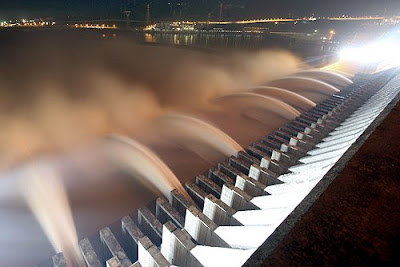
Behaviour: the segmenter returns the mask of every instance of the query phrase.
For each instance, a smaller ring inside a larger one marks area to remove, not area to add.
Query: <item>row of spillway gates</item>
[[[153,205],[139,209],[137,213],[124,217],[119,223],[101,230],[97,235],[81,240],[79,245],[86,265],[90,267],[177,266],[242,266],[251,256],[287,218],[322,179],[325,175],[386,107],[400,92],[400,69],[392,69],[380,73],[356,75],[353,83],[272,133],[251,145],[226,161],[209,170],[208,175],[199,175],[194,182],[186,183],[185,188],[192,199],[187,199],[183,194],[175,190],[170,193],[170,199],[158,198]],[[46,263],[39,266],[66,266],[63,254],[59,253]]]

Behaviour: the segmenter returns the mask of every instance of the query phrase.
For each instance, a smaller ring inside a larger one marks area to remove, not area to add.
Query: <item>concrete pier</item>
[[[156,216],[162,224],[167,223],[165,222],[171,221],[177,226],[180,228],[184,228],[184,218],[165,198],[161,197],[156,199]]]
[[[279,162],[279,165],[282,166],[283,169],[287,169],[291,166],[295,164],[297,160],[291,157],[287,154],[280,150],[274,150],[272,154],[271,159],[277,162]]]
[[[248,175],[250,169],[251,163],[248,163],[234,156],[231,156],[229,159],[229,165],[231,166],[241,173],[245,175]]]
[[[231,179],[233,183],[234,184],[236,180],[237,175],[241,173],[240,172],[231,166],[227,163],[223,162],[218,164],[218,170],[220,171]]]
[[[218,225],[220,226],[227,225],[240,225],[242,224],[233,217],[236,212],[236,211],[221,200],[217,198],[212,195],[208,195],[205,200],[205,203],[203,211],[204,214]]]
[[[132,263],[128,257],[126,253],[117,240],[114,235],[111,231],[109,227],[103,228],[105,229],[100,230],[100,237],[103,243],[104,247],[104,253],[105,257],[109,259],[113,257],[116,257],[119,261],[121,263],[121,267],[128,267],[133,264]]]
[[[200,175],[196,176],[196,184],[205,192],[209,194],[211,194],[218,198],[220,198],[222,188],[210,179],[206,177],[203,175]]]
[[[257,147],[257,142],[249,146],[245,149],[248,154],[256,158],[257,158],[260,162],[262,158],[271,156],[272,154],[272,152],[268,154],[258,148]]]
[[[261,167],[271,170],[274,173],[278,175],[280,175],[288,171],[287,170],[284,166],[282,166],[275,160],[269,157],[264,157],[261,159],[260,166]]]
[[[238,155],[239,159],[243,160],[244,161],[251,165],[254,164],[258,164],[258,165],[260,164],[260,160],[255,157],[252,156],[244,151],[239,151]]]
[[[123,241],[130,249],[126,252],[128,256],[132,261],[136,261],[138,258],[138,253],[137,255],[138,247],[138,240],[146,235],[143,234],[143,233],[134,222],[132,218],[129,216],[125,216],[121,221],[122,232],[123,236]]]
[[[194,183],[192,182],[187,182],[189,183],[185,183],[185,187],[189,195],[200,209],[203,209],[204,205],[204,200],[207,194],[206,192],[205,192]]]
[[[67,267],[67,265],[66,261],[62,252],[61,252],[57,254],[52,257],[54,267]]]
[[[143,238],[139,239],[138,246],[138,253],[139,257],[138,261],[142,267],[165,267],[170,266],[170,264],[165,258],[159,250],[151,241],[148,237],[141,237]]]
[[[249,153],[250,153],[256,157],[261,158],[265,157],[269,157],[273,154],[272,153],[273,148],[269,147],[261,142],[257,141],[253,143],[253,145],[249,148],[248,149]],[[252,154],[253,153],[255,154]]]
[[[180,215],[184,217],[186,213],[186,209],[187,209],[194,204],[194,203],[186,199],[184,195],[179,192],[179,191],[175,189],[176,190],[171,191],[171,205],[178,211]]]
[[[119,258],[113,257],[112,258],[106,261],[106,267],[121,267],[121,264],[118,259]]]
[[[251,196],[242,190],[230,184],[224,184],[222,190],[221,196],[221,200],[229,206],[236,210],[238,210],[257,209],[257,207],[255,206],[250,202],[252,198],[252,196]]]
[[[258,181],[267,186],[281,183],[282,182],[276,178],[279,176],[279,175],[265,168],[254,164],[254,165],[251,166],[249,174],[249,177],[254,179]]]
[[[229,247],[229,245],[225,242],[214,232],[218,226],[210,219],[200,211],[193,206],[187,210],[185,220],[185,229],[190,235],[197,243],[202,245],[224,247]]]
[[[90,267],[101,267],[102,265],[98,257],[98,256],[94,250],[93,247],[88,238],[85,238],[79,242],[79,244],[83,258],[84,259],[87,266]]]
[[[162,230],[162,225],[160,222],[150,210],[146,208],[142,208],[138,210],[138,224],[143,233],[150,238],[151,241],[158,246],[161,244]]]
[[[161,252],[168,261],[170,263],[177,266],[202,266],[198,261],[192,254],[191,251],[196,245],[191,239],[191,237],[187,231],[178,229],[175,225],[170,222],[168,222],[163,225],[163,242],[161,246]]]
[[[265,189],[266,185],[263,184],[257,180],[247,176],[237,176],[235,187],[236,187],[242,190],[248,194],[253,197],[256,196],[265,194]]]
[[[222,188],[223,184],[234,184],[234,183],[233,179],[228,176],[220,171],[216,169],[213,168],[209,170],[208,177],[209,178],[219,186]]]

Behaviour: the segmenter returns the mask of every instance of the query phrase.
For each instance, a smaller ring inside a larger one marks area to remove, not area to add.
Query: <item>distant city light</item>
[[[0,22],[0,27],[8,28],[9,27],[38,27],[49,26],[51,22],[52,27],[53,26],[56,24],[53,20],[53,22],[44,21],[41,19],[33,19],[29,20],[25,19],[20,20],[10,21],[9,23],[6,21]]]
[[[93,29],[116,29],[119,28],[115,25],[111,25],[101,24],[103,25],[97,24],[79,24],[75,23],[74,25],[67,24],[67,26],[71,26],[75,28]]]

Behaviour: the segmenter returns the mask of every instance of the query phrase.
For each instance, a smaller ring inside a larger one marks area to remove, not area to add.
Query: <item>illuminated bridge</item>
[[[308,21],[314,21],[318,18],[311,17],[312,18],[274,18],[258,19],[254,19],[234,21],[186,21],[185,23],[208,24],[216,24],[220,25],[229,24],[244,24],[267,23],[274,23],[285,22]],[[388,19],[387,18],[380,16],[368,16],[364,17],[322,17],[317,20],[340,21],[376,21]],[[390,19],[400,19],[400,17],[394,17]]]
[[[329,72],[307,71],[297,75],[304,77],[314,77],[318,75],[321,80],[333,82],[337,79],[342,85],[342,89],[288,123],[212,168],[206,173],[198,175],[193,181],[184,185],[189,198],[177,190],[170,191],[169,199],[160,196],[152,205],[140,209],[110,227],[106,227],[93,236],[82,239],[79,244],[86,265],[90,267],[115,266],[241,266],[251,259],[253,254],[267,256],[277,247],[284,237],[313,203],[321,193],[321,187],[330,185],[325,179],[333,179],[330,171],[359,138],[364,136],[366,130],[371,132],[371,124],[382,116],[380,115],[398,95],[400,90],[400,70],[396,68],[373,74],[357,74],[350,83]],[[46,263],[38,266],[66,266],[63,254],[59,253]]]

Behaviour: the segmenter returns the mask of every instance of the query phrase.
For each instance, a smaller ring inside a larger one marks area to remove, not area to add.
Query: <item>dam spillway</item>
[[[177,190],[171,191],[169,200],[163,197],[158,198],[154,203],[126,216],[119,222],[103,229],[97,234],[81,240],[79,244],[86,266],[242,266],[261,245],[270,242],[276,245],[279,240],[270,240],[275,232],[336,163],[398,94],[400,89],[400,78],[399,69],[391,69],[380,73],[356,75],[352,84],[346,87],[258,141],[203,174],[198,175],[193,182],[189,182],[184,185],[190,200]],[[48,262],[38,266],[66,266],[61,252]]]

